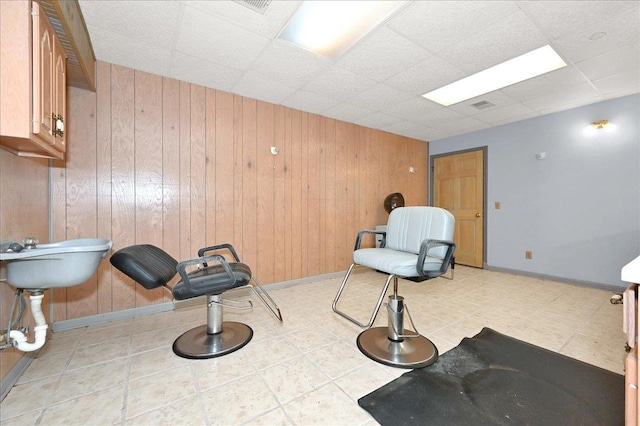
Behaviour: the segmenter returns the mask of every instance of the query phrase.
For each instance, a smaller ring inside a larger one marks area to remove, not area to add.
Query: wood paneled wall
[[[408,205],[424,205],[427,201],[427,143],[248,98],[105,63],[97,63],[97,93],[70,87],[68,102],[68,150],[66,163],[56,163],[53,174],[53,231],[55,240],[83,237],[105,237],[114,240],[114,251],[134,243],[158,244],[180,261],[194,256],[200,247],[225,242],[232,243],[262,283],[267,284],[345,270],[349,265],[357,231],[387,222],[382,199],[391,192],[403,192]],[[55,321],[127,309],[167,301],[167,292],[144,290],[103,261],[96,276],[83,285],[55,291]],[[279,148],[277,156],[270,153],[271,146]],[[409,174],[409,166],[417,168],[417,173]]]
[[[49,173],[48,160],[19,157],[6,151],[0,149],[0,241],[21,241],[28,236],[33,236],[43,243],[49,242]],[[15,289],[4,282],[0,282],[0,328],[6,328],[9,317]],[[4,378],[9,371],[23,355],[24,353],[12,348],[0,351],[0,378]],[[29,309],[24,315],[24,324],[33,326],[33,321]],[[43,308],[45,316],[49,320],[49,309]],[[45,294],[44,306],[48,306],[48,295]],[[0,271],[0,276],[4,277],[6,272]],[[0,262],[0,269],[4,266]]]

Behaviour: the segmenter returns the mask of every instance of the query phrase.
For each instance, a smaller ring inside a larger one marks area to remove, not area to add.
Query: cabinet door
[[[54,147],[61,152],[66,152],[66,55],[57,38],[54,38],[54,58],[53,81],[53,112],[56,117],[51,125],[54,132]]]
[[[52,80],[53,72],[53,52],[54,34],[38,4],[34,2],[33,7],[33,118],[33,134],[38,136],[50,144],[54,144],[53,124],[53,84]]]

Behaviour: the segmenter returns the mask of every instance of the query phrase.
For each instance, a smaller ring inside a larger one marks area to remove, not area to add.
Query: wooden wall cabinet
[[[20,156],[31,156],[63,159],[66,150],[64,126],[66,114],[66,54],[46,16],[37,2],[23,1],[0,3],[0,61],[2,65],[0,72],[0,146]]]

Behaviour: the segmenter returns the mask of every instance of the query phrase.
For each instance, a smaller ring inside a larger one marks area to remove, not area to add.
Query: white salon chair
[[[418,282],[442,276],[451,268],[451,279],[453,275],[455,244],[453,240],[455,220],[451,213],[441,208],[422,206],[396,208],[390,213],[386,232],[369,230],[360,231],[357,236],[352,263],[347,272],[333,302],[333,311],[355,324],[367,329],[358,336],[357,343],[360,350],[368,357],[383,364],[403,368],[419,368],[428,366],[438,359],[438,350],[430,340],[416,332],[408,310],[404,303],[404,298],[398,295],[398,277]],[[338,308],[338,303],[353,269],[357,264],[388,274],[386,281],[367,324],[361,323]],[[392,279],[394,283],[393,294],[389,296],[387,307],[388,319],[388,327],[372,327]],[[367,234],[379,234],[383,236],[382,247],[376,248],[361,248],[362,237]],[[413,331],[404,328],[404,318],[405,310],[412,325]]]

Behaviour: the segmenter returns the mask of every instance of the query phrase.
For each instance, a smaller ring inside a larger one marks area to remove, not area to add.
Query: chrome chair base
[[[242,323],[229,321],[222,322],[222,331],[214,334],[209,334],[207,325],[203,325],[190,330],[184,333],[176,339],[173,345],[173,350],[175,354],[181,357],[191,359],[206,359],[225,355],[240,349],[250,342],[253,336],[253,330],[247,325]]]
[[[404,338],[398,341],[394,341],[389,338],[388,327],[373,327],[362,332],[357,338],[357,346],[364,355],[375,361],[389,366],[409,369],[422,368],[430,365],[437,361],[439,355],[436,347],[431,341],[423,336],[419,335],[409,338]],[[405,329],[403,333],[408,334],[412,332]]]

